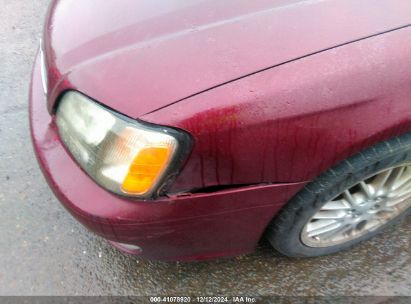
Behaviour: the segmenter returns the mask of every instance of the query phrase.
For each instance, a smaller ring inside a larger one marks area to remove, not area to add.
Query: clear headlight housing
[[[169,128],[144,124],[114,112],[93,101],[89,98],[75,91],[71,91],[64,94],[57,108],[56,121],[61,139],[74,158],[88,175],[104,188],[117,194],[134,197],[150,198],[158,194],[162,187],[175,175],[179,164],[190,140],[189,136],[182,132]]]

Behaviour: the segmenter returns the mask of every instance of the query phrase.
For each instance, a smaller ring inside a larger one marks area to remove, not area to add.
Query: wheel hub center
[[[363,215],[368,213],[379,209],[384,202],[384,198],[380,196],[377,197],[373,199],[369,199],[365,201],[361,204],[359,205],[354,208],[352,214],[353,214],[358,217],[359,216],[363,216]]]
[[[358,209],[361,213],[368,212],[368,211],[377,209],[381,206],[380,205],[384,203],[384,198],[379,196],[375,198],[365,201],[364,204],[360,205]]]

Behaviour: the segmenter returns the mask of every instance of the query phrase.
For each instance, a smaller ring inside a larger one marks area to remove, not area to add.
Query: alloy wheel
[[[404,165],[387,169],[371,176],[346,189],[333,199],[324,204],[305,225],[301,233],[301,241],[306,245],[310,247],[327,247],[337,245],[360,237],[379,228],[400,214],[411,206],[411,164]]]

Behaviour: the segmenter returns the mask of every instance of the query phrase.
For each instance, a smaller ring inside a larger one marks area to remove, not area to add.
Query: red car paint
[[[45,28],[44,45],[49,76],[48,101],[42,92],[39,58],[35,63],[30,96],[30,118],[34,147],[44,173],[51,187],[67,209],[87,227],[111,241],[139,245],[145,257],[160,259],[200,259],[246,253],[253,250],[268,224],[282,206],[308,181],[339,161],[377,142],[411,130],[411,108],[408,100],[411,95],[411,2],[406,0],[252,1],[144,1],[124,0],[121,6],[114,0],[64,1],[52,1]],[[169,191],[169,195],[154,202],[132,201],[113,195],[95,184],[75,163],[61,144],[54,121],[54,106],[62,92],[75,89],[128,116],[158,124],[181,128],[192,134],[196,144],[187,162]],[[201,193],[203,189],[211,186],[215,192]]]

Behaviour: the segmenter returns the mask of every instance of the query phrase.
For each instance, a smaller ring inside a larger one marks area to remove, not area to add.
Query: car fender
[[[140,118],[149,122],[181,128],[192,134],[195,140],[195,146],[189,160],[170,191],[181,192],[218,185],[237,185],[263,183],[298,182],[311,180],[327,169],[346,158],[376,143],[396,136],[411,130],[411,26],[334,48],[286,63],[209,90],[148,114]]]

